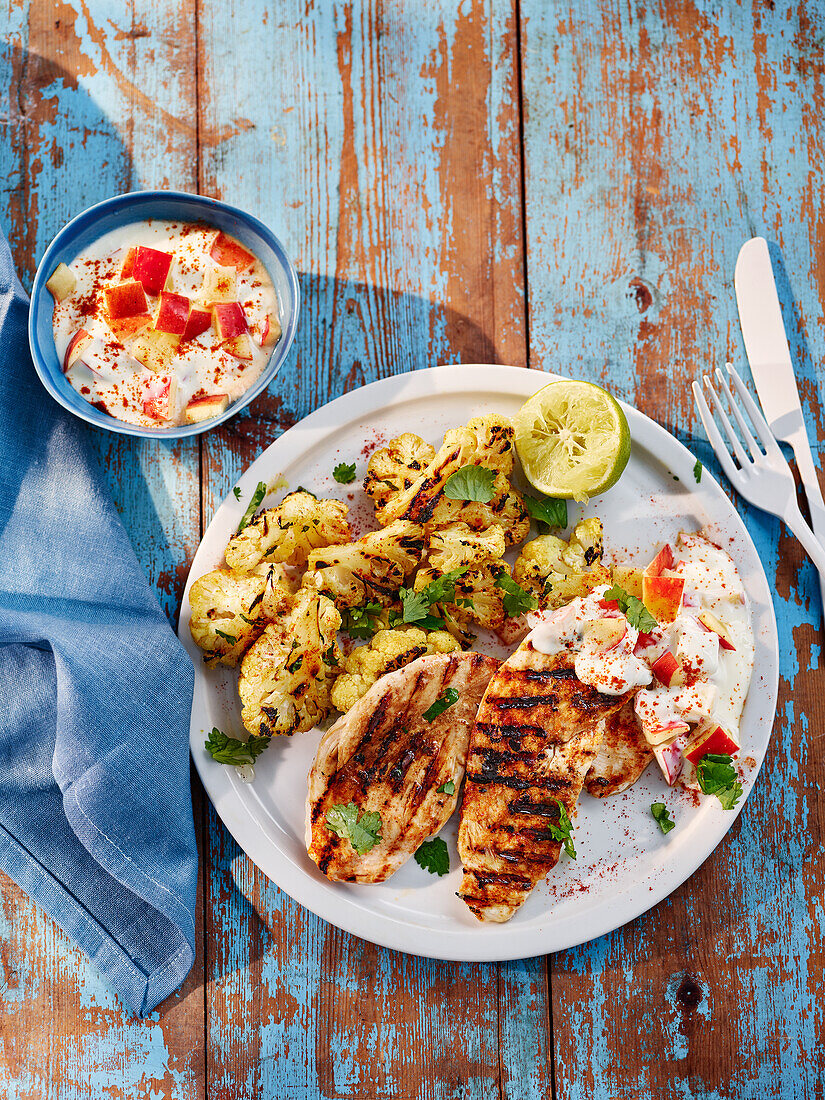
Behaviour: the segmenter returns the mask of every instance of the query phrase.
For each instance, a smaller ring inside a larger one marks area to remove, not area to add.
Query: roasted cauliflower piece
[[[342,656],[337,646],[336,637],[341,618],[333,603],[323,596],[302,588],[296,596],[293,608],[280,620],[269,624],[247,652],[241,663],[238,690],[242,706],[241,715],[244,726],[251,735],[272,737],[307,731],[325,718],[330,708],[330,690],[333,679],[341,667]]]
[[[504,562],[488,561],[470,568],[454,581],[454,598],[437,605],[446,615],[448,624],[456,623],[461,630],[470,622],[491,630],[499,629],[507,617],[504,606],[504,591],[495,583],[503,575],[510,576],[510,569]],[[418,571],[414,581],[414,591],[420,591],[425,588],[439,576],[439,571],[427,568]]]
[[[262,631],[266,622],[263,605],[268,583],[267,575],[236,575],[226,569],[217,569],[199,578],[192,586],[189,596],[191,610],[190,631],[195,642],[204,652],[203,661],[209,668],[221,664],[234,668],[238,661]]]
[[[610,572],[603,563],[603,528],[600,520],[593,518],[580,522],[575,528],[569,543],[553,535],[541,536],[525,544],[515,564],[513,574],[515,580],[539,599],[542,606],[554,608],[562,606],[577,596],[584,596],[599,585],[610,584]]]
[[[370,458],[367,475],[364,481],[364,490],[373,500],[377,508],[385,505],[394,495],[409,488],[412,483],[435,456],[435,448],[414,433],[405,433],[390,441],[387,446],[375,451]]]
[[[311,551],[318,548],[347,541],[351,538],[351,531],[346,519],[348,508],[345,504],[331,499],[320,499],[305,491],[299,490],[287,495],[277,508],[264,510],[256,519],[230,540],[225,552],[227,565],[236,573],[250,573],[263,562],[304,566]]]
[[[331,696],[333,705],[344,713],[357,702],[382,675],[405,666],[423,655],[454,652],[461,648],[458,642],[446,631],[432,631],[428,633],[414,625],[399,628],[379,630],[370,642],[353,650],[346,659],[345,670],[333,684]]]
[[[504,555],[506,548],[504,529],[498,523],[482,531],[473,530],[467,523],[456,522],[433,532],[430,542],[428,565],[440,573],[445,573],[461,567],[499,559]]]
[[[342,608],[360,607],[369,603],[378,603],[385,607],[392,604],[407,575],[417,567],[423,554],[425,543],[424,531],[421,526],[404,521],[396,521],[385,528],[368,534],[352,543],[330,546],[310,554],[307,569],[302,582],[304,586],[329,596]]]
[[[474,463],[500,472],[509,477],[514,468],[514,446],[515,432],[510,419],[496,414],[472,418],[464,428],[456,429],[457,432],[469,432],[473,437],[473,445],[475,452]],[[445,435],[445,444],[452,433],[448,431]]]

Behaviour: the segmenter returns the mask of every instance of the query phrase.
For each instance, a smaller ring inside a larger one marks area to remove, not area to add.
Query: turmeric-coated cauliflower
[[[242,706],[241,716],[245,727],[253,736],[287,735],[308,730],[325,718],[329,710],[331,683],[341,665],[341,655],[336,642],[337,631],[341,621],[340,615],[330,600],[302,588],[297,595],[292,609],[279,621],[270,623],[248,651],[241,662],[238,690]]]
[[[514,428],[509,418],[496,414],[490,414],[472,418],[465,427],[448,430],[444,438],[445,444],[460,440],[472,450],[474,463],[500,472],[507,476],[511,475],[514,465]]]
[[[414,433],[404,433],[390,441],[388,445],[375,451],[369,460],[367,476],[364,481],[364,489],[378,507],[385,505],[394,495],[408,488],[435,456],[435,448]]]
[[[461,567],[499,559],[504,555],[506,548],[506,541],[503,528],[498,523],[482,531],[473,530],[467,523],[456,522],[434,531],[431,537],[428,565],[442,574]]]
[[[267,586],[267,577],[255,575],[238,576],[225,569],[216,569],[199,578],[192,586],[189,596],[191,610],[190,631],[195,642],[204,652],[203,662],[210,668],[220,664],[234,668],[238,661],[264,628],[265,620],[262,604]]]
[[[408,522],[396,521],[385,528],[370,533],[351,543],[330,546],[310,554],[307,569],[302,582],[304,586],[329,596],[342,608],[360,607],[373,601],[388,607],[394,600],[407,575],[415,569],[422,557],[425,543],[423,527]]]
[[[346,519],[348,508],[345,504],[331,499],[319,499],[302,489],[287,495],[278,507],[263,512],[251,523],[231,538],[225,552],[227,565],[235,572],[250,573],[263,562],[304,566],[310,552],[318,548],[347,541],[351,538],[351,531]]]
[[[392,629],[379,630],[368,644],[355,648],[346,659],[345,670],[334,683],[331,695],[333,705],[344,713],[357,702],[382,675],[396,670],[426,654],[447,653],[460,649],[459,643],[446,631],[432,631],[428,633],[414,625]]]
[[[501,576],[510,577],[509,567],[501,561],[488,561],[469,569],[454,581],[454,598],[437,605],[446,613],[448,626],[454,621],[461,627],[471,622],[492,630],[500,628],[507,617],[504,606],[505,591],[496,583]],[[440,574],[436,571],[429,568],[419,570],[414,581],[415,592],[421,591],[437,579]]]
[[[610,573],[603,563],[603,528],[600,520],[592,518],[580,522],[575,528],[569,543],[553,535],[541,536],[525,544],[515,564],[513,574],[515,580],[539,599],[542,606],[554,608],[562,606],[577,596],[584,596],[599,585],[610,584]]]

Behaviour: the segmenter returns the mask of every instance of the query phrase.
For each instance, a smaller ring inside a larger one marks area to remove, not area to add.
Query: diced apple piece
[[[232,355],[240,360],[249,361],[253,359],[252,344],[247,334],[243,333],[223,342],[222,346]]]
[[[685,583],[684,578],[659,575],[648,576],[646,572],[643,577],[643,603],[653,616],[660,622],[671,622],[679,615]]]
[[[618,565],[613,567],[612,572],[613,582],[623,588],[628,594],[642,600],[642,570],[632,566],[626,565]]]
[[[660,682],[666,686],[682,685],[684,681],[684,671],[680,663],[671,651],[667,651],[654,661],[651,667],[654,674]]]
[[[216,394],[194,398],[190,400],[185,410],[185,418],[188,423],[195,423],[210,419],[225,411],[229,403],[229,396],[225,394]]]
[[[209,266],[205,272],[203,285],[200,296],[206,304],[222,303],[234,303],[237,299],[236,273],[234,267],[214,266]]]
[[[154,322],[154,328],[158,331],[178,336],[182,336],[186,329],[190,311],[190,301],[188,297],[180,294],[163,291],[160,295],[159,303]]]
[[[584,636],[588,646],[593,648],[597,653],[605,653],[617,647],[627,632],[627,621],[622,617],[596,620],[588,624]]]
[[[652,750],[668,785],[673,786],[679,777],[683,768],[683,748],[687,741],[685,734],[679,736],[668,745],[658,746]]]
[[[698,727],[682,751],[685,758],[695,766],[707,753],[718,754],[736,755],[740,747],[737,741],[732,734],[719,724],[711,720],[707,720]]]
[[[120,277],[123,281],[133,278],[135,257],[137,251],[137,247],[130,247],[127,251],[121,268]]]
[[[239,271],[247,270],[256,261],[254,255],[241,246],[238,242],[220,231],[214,240],[209,254],[211,258],[217,265],[231,267]]]
[[[76,288],[77,284],[77,280],[75,275],[65,263],[59,263],[49,279],[46,283],[46,287],[58,302],[72,293]]]
[[[203,310],[196,306],[192,306],[181,340],[183,342],[190,341],[211,328],[212,322],[212,315],[211,311]]]
[[[652,577],[658,576],[666,569],[672,569],[675,562],[672,546],[667,542],[660,550],[644,571],[645,576]]]
[[[125,318],[129,318],[149,313],[143,285],[138,281],[134,280],[104,288],[104,294],[108,316],[111,320],[115,321]]]
[[[165,375],[150,380],[147,385],[143,406],[144,413],[156,419],[168,421],[174,417],[176,408],[177,385],[175,375]]]
[[[223,340],[228,340],[247,332],[247,322],[241,305],[237,302],[214,304],[213,309],[218,335]]]
[[[133,263],[133,278],[142,284],[147,294],[159,295],[166,285],[173,258],[171,254],[144,246],[137,246]]]
[[[117,339],[125,346],[129,341],[133,339],[141,332],[150,325],[151,319],[148,313],[132,317],[128,317],[117,320],[111,320],[110,326]]]
[[[137,338],[129,348],[130,355],[156,374],[163,374],[176,353],[180,341],[178,337],[171,334],[150,330]]]
[[[718,635],[720,647],[728,651],[735,651],[735,647],[731,638],[730,633],[727,627],[718,617],[708,610],[703,610],[698,613],[697,618],[702,626],[707,630]]]
[[[82,358],[83,351],[88,347],[93,338],[86,330],[81,328],[72,337],[66,349],[63,362],[63,371],[65,375],[76,362]]]

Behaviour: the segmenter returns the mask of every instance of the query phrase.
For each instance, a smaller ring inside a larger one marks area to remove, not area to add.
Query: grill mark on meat
[[[502,698],[496,699],[491,701],[493,705],[500,709],[528,709],[543,704],[553,706],[557,705],[559,700],[557,695],[553,694],[530,697],[528,696],[522,696]]]

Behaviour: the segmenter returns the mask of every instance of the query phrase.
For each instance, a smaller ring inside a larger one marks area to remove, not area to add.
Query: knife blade
[[[812,528],[820,542],[825,546],[825,506],[811,452],[767,242],[763,237],[754,237],[741,247],[735,269],[734,284],[745,348],[755,386],[766,418],[774,435],[792,447],[808,502]],[[825,610],[825,581],[822,587],[823,605]]]

